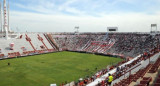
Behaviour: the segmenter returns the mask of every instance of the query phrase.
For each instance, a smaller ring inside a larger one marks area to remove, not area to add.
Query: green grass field
[[[88,74],[89,76],[93,74],[98,70],[95,70],[96,66],[97,67],[99,71],[101,69],[106,68],[106,66],[112,63],[116,63],[122,60],[123,59],[117,58],[109,57],[97,55],[88,54],[71,52],[65,52],[67,51],[63,52],[60,52],[47,54],[32,56],[27,56],[29,57],[10,59],[4,60],[0,60],[0,86],[49,86],[54,83],[59,84],[66,81],[69,82],[77,80],[81,77],[86,77]],[[10,66],[8,66],[8,61],[10,64]],[[86,70],[89,69],[88,71]]]

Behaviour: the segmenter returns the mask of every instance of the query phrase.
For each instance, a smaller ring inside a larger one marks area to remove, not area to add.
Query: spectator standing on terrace
[[[116,78],[119,78],[120,68],[121,67],[117,66],[116,73]]]
[[[107,82],[108,86],[111,86],[111,84],[113,80],[113,76],[110,74],[109,74]]]
[[[118,66],[117,65],[117,70],[115,71],[119,72],[120,71],[120,67]]]

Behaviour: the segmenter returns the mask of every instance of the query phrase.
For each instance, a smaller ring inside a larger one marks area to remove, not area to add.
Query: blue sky
[[[12,26],[10,27],[14,28],[17,27],[22,28],[21,31],[25,31],[24,28],[27,28],[28,31],[32,31],[36,32],[37,30],[42,32],[46,31],[47,32],[51,31],[54,32],[64,32],[62,31],[73,32],[74,30],[74,26],[80,26],[80,31],[83,32],[99,32],[106,31],[106,27],[109,26],[118,26],[120,30],[120,31],[124,32],[133,31],[140,31],[140,32],[144,31],[149,31],[151,27],[149,27],[151,23],[155,23],[159,24],[160,12],[160,0],[10,0],[11,20]],[[43,27],[41,27],[42,23],[43,21]],[[46,28],[45,30],[42,28]],[[16,25],[13,24],[15,23]]]
[[[155,13],[156,11],[160,11],[157,9],[160,9],[160,0],[10,0],[11,6],[11,10],[20,11],[34,12],[36,13],[55,14],[59,13],[61,14],[78,15],[89,15],[94,16],[95,14],[99,15],[97,14],[103,13],[107,14],[123,12],[131,12],[148,13]]]

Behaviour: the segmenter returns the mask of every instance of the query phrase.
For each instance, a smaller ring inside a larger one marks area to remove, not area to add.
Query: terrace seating
[[[43,41],[43,38],[39,36],[39,33],[37,38],[41,41]]]
[[[158,69],[160,65],[160,58],[157,59],[159,60],[157,60],[149,71],[149,73],[155,73]]]
[[[136,80],[140,78],[140,77],[144,79],[139,83],[142,84],[143,84],[147,82],[147,83],[151,81],[152,80],[151,77],[142,77],[146,74],[144,73],[148,73],[147,72],[151,67],[153,65],[150,64],[146,66],[146,68],[140,70],[134,74],[129,75],[129,77],[125,79],[124,79],[117,83],[112,86],[119,86],[123,85],[121,86],[125,85],[129,85],[131,82],[136,81],[138,81]]]
[[[31,41],[31,37],[30,39],[27,35],[26,38],[26,40],[29,41]]]
[[[49,49],[57,49],[55,47],[51,42],[51,41],[47,35],[48,34],[40,34],[38,35],[42,37],[44,42],[48,48]]]
[[[15,57],[20,56],[22,55],[18,52],[13,52],[15,53],[8,53],[8,57],[12,58]]]
[[[160,74],[159,74],[156,81],[155,82],[153,86],[160,86]]]
[[[50,45],[56,50],[59,50],[59,48],[52,37],[52,35],[50,34],[44,34],[45,38],[49,41]]]
[[[156,81],[156,83],[160,83],[160,79],[159,77]]]
[[[141,83],[137,85],[139,86],[149,86],[149,84],[152,80],[152,78],[150,77],[143,77],[143,79],[139,82]]]
[[[156,83],[152,86],[160,86],[160,83]]]
[[[52,49],[48,49],[48,52],[54,52],[56,50]]]
[[[37,38],[37,34],[27,34],[26,37],[21,37],[19,38],[29,41],[26,48],[28,50],[23,52],[24,55],[43,54],[42,53],[58,51],[59,49],[63,50],[80,51],[84,51],[94,53],[98,53],[109,54],[113,55],[113,53],[115,54],[124,55],[124,57],[134,57],[145,52],[144,59],[143,57],[144,60],[153,55],[160,50],[155,47],[160,46],[160,42],[159,39],[160,35],[153,37],[152,37],[148,34],[127,33],[112,33],[108,34],[108,37],[105,36],[105,33],[83,33],[79,35],[76,35],[68,33],[63,33],[59,34],[48,34],[44,36],[42,35],[44,34],[39,34]],[[133,74],[129,76],[129,78],[121,81],[125,83],[117,83],[118,85],[125,84],[129,85],[132,82],[130,81],[135,81],[141,77],[143,77],[148,70],[150,71],[148,72],[154,73],[160,65],[160,60],[159,60],[152,66],[151,64],[146,67],[146,69],[139,70],[136,74]],[[20,50],[15,51],[17,52],[9,51],[11,52],[7,52],[8,56],[8,57],[12,57],[21,56],[20,51]],[[125,66],[124,70],[126,70],[130,68],[137,63],[143,59],[136,59],[138,60],[132,62],[131,64]],[[105,71],[99,71],[103,73],[98,73],[98,74],[96,77],[96,78],[101,76],[106,73],[106,69],[103,70]],[[32,47],[34,49],[29,49],[28,44],[29,46],[29,42]],[[51,43],[49,44],[47,40],[48,40],[53,43]],[[145,83],[146,78],[145,80],[140,83]],[[40,48],[40,46],[44,47],[44,49]],[[23,44],[23,41],[19,41],[21,43]],[[49,39],[45,40],[45,37],[47,38]],[[39,41],[44,41],[44,43],[43,43]],[[20,48],[18,47],[17,47],[13,49],[15,50],[16,48]],[[0,44],[5,44],[1,42]],[[3,55],[2,55],[3,58],[5,56]],[[1,46],[4,48],[7,48],[5,47]],[[49,45],[50,47],[50,48],[48,47]],[[121,73],[120,76],[122,75]],[[31,42],[32,40],[32,44]],[[1,57],[1,53],[0,56]]]
[[[25,43],[27,51],[38,50],[42,50],[39,46],[46,44],[45,45],[47,46],[43,46],[47,49],[47,48],[50,49],[54,48],[55,51],[62,50],[84,51],[90,52],[95,53],[93,52],[106,54],[111,53],[109,54],[113,55],[113,52],[118,55],[119,54],[124,55],[124,57],[130,57],[130,56],[134,57],[147,51],[147,52],[149,55],[153,55],[155,52],[159,51],[159,48],[156,48],[156,46],[160,46],[159,39],[158,39],[160,35],[158,35],[154,37],[152,37],[148,34],[127,33],[109,33],[107,37],[106,38],[106,33],[84,33],[77,35],[76,35],[72,33],[64,33],[48,34],[44,34],[38,33],[38,39],[37,37],[37,33],[29,33],[25,35],[27,36],[21,37],[20,38],[22,39],[15,39],[14,41],[10,40],[7,42],[4,40],[2,40],[6,42],[2,42],[0,43],[4,45],[2,46],[0,46],[3,50],[7,47],[8,44],[3,44],[5,43],[15,43],[14,51],[22,53],[23,53],[17,45],[20,43],[17,44],[16,41],[21,42],[22,42],[23,45],[23,41],[26,40],[30,42]],[[5,55],[13,52],[5,50]],[[43,40],[44,44],[41,42],[38,40]],[[19,36],[23,36],[25,34],[23,34]],[[153,51],[150,52],[151,48]],[[53,43],[49,43],[51,42],[51,39]],[[22,44],[20,47],[23,47]],[[54,44],[53,45],[53,46],[50,45]]]
[[[48,48],[44,42],[44,39],[38,34],[37,33],[38,37],[36,37],[40,40],[38,41],[41,41],[43,45],[39,46],[43,49],[45,48],[48,49]]]
[[[35,52],[38,52],[40,54],[47,52],[47,50],[38,50]]]
[[[35,51],[27,51],[23,52],[23,55],[31,55],[35,54]]]
[[[4,56],[4,54],[0,54],[0,58],[3,58]]]
[[[139,85],[135,85],[138,86],[149,86],[146,84],[137,84]]]
[[[49,50],[43,50],[31,51],[25,51],[24,50],[23,55],[27,55],[40,54],[50,52],[54,52],[56,50],[52,49],[47,49]]]
[[[85,33],[78,35],[71,34],[67,33],[63,33],[59,34],[50,34],[54,42],[60,49],[69,50],[77,51],[78,50],[89,52],[93,52],[104,53],[104,54],[111,53],[112,55],[113,51],[115,53],[121,54],[128,57],[134,57],[140,54],[142,54],[142,52],[150,51],[150,49],[154,49],[155,47],[159,45],[158,36],[154,37],[152,37],[148,34],[144,34],[128,33],[109,33],[107,37],[106,38],[106,33]],[[149,54],[151,55],[150,52]]]
[[[150,82],[151,80],[152,82],[152,78],[150,77],[143,77],[143,80],[146,80]]]

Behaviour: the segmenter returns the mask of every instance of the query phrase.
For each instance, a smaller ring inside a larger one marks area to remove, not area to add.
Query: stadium
[[[75,27],[76,31],[74,32],[15,32],[10,28],[9,17],[9,3],[7,9],[6,0],[3,0],[3,12],[1,8],[1,20],[0,43],[0,86],[156,86],[160,86],[160,33],[157,29],[157,24],[151,24],[151,32],[118,32],[119,28],[117,27],[107,27],[107,32],[79,32],[79,26]],[[113,77],[113,80],[111,81],[111,85],[108,82],[110,73]]]

